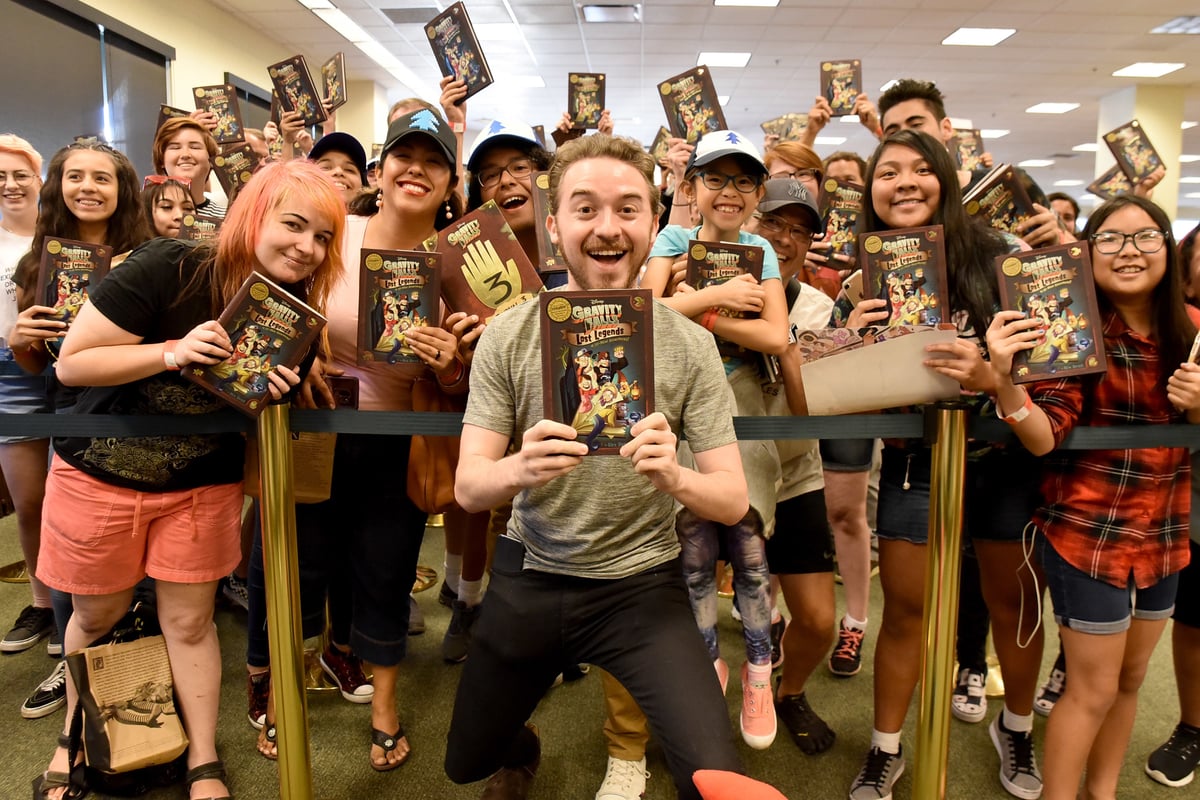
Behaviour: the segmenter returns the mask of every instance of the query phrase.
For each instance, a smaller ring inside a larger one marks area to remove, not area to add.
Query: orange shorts
[[[75,468],[55,455],[46,483],[37,577],[51,587],[74,594],[101,595],[116,593],[133,587],[146,575],[159,580],[190,584],[210,582],[229,574],[240,561],[240,535],[243,494],[240,482],[158,493],[142,492],[106,483]]]

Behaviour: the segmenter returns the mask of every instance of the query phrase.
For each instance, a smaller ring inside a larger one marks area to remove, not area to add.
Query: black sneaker
[[[444,579],[440,587],[437,600],[440,604],[448,608],[453,608],[454,603],[458,600],[457,592],[449,587]]]
[[[771,652],[771,666],[773,670],[781,667],[784,661],[784,653],[782,647],[782,640],[786,629],[787,621],[781,615],[779,620],[771,623],[770,630]]]
[[[249,611],[248,586],[246,580],[232,573],[221,580],[221,593],[225,600],[244,611]]]
[[[902,749],[896,754],[887,753],[876,747],[872,747],[865,760],[862,768],[852,784],[849,795],[849,800],[892,800],[892,788],[904,772],[905,766]]]
[[[34,691],[23,703],[20,710],[22,717],[29,719],[37,719],[49,715],[66,704],[66,661],[60,659],[56,664],[50,675],[38,685]]]
[[[30,648],[43,638],[51,634],[54,629],[53,613],[51,608],[36,608],[32,606],[26,606],[19,615],[13,627],[0,642],[0,652],[11,653],[21,652]]]
[[[460,663],[466,660],[471,639],[471,629],[478,618],[480,606],[469,606],[455,599],[452,609],[452,616],[442,644],[442,654],[443,660],[449,663]]]
[[[47,655],[56,658],[61,657],[63,653],[62,634],[58,629],[57,625],[54,625],[47,641],[46,649]]]
[[[861,652],[865,631],[846,627],[844,620],[839,624],[838,641],[828,661],[828,666],[832,674],[838,677],[851,677],[859,673],[861,669]]]
[[[1048,716],[1065,691],[1066,676],[1065,669],[1056,665],[1050,673],[1046,681],[1037,690],[1033,706],[1035,711],[1042,716]]]
[[[1149,756],[1145,768],[1147,775],[1157,782],[1172,787],[1181,787],[1190,783],[1194,778],[1195,770],[1200,759],[1200,729],[1181,723],[1175,729],[1167,742],[1158,748]]]
[[[1033,746],[1032,732],[1018,732],[1007,729],[1002,722],[1003,711],[994,718],[989,728],[989,733],[1000,759],[999,777],[1003,788],[1010,794],[1024,800],[1036,800],[1041,796],[1043,788],[1043,779],[1037,766]]]
[[[836,733],[812,710],[807,701],[805,692],[796,695],[776,696],[775,705],[777,718],[783,722],[796,745],[807,755],[815,755],[827,750],[834,744]]]

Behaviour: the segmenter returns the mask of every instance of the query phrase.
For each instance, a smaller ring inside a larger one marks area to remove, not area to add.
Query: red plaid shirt
[[[1093,577],[1118,587],[1128,586],[1131,574],[1136,585],[1143,589],[1182,569],[1189,561],[1190,461],[1187,448],[1156,448],[1123,450],[1061,451],[1046,457],[1042,482],[1044,504],[1033,518],[1065,561]],[[1075,426],[1127,426],[1179,423],[1185,419],[1169,402],[1164,386],[1159,385],[1159,349],[1154,342],[1128,328],[1114,312],[1105,316],[1102,334],[1109,363],[1106,374],[1041,382],[1030,389],[1034,401],[1049,416],[1057,447]]]

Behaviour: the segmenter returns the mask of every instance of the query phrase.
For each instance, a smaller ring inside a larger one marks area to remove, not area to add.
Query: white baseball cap
[[[756,146],[746,137],[736,131],[728,130],[719,130],[705,134],[697,143],[688,161],[687,170],[704,166],[725,156],[739,155],[751,160],[764,176],[769,173]]]
[[[467,169],[472,173],[476,171],[478,166],[478,161],[489,147],[496,144],[505,143],[521,146],[530,144],[541,147],[540,143],[531,126],[518,122],[505,123],[499,120],[494,120],[486,127],[480,131],[473,142],[470,155],[467,160]]]

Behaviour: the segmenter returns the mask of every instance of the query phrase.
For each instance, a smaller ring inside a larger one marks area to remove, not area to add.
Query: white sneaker
[[[637,761],[621,759],[609,756],[604,780],[595,796],[595,800],[637,800],[643,796],[646,790],[646,783],[651,774],[645,770],[646,762],[644,757]]]

